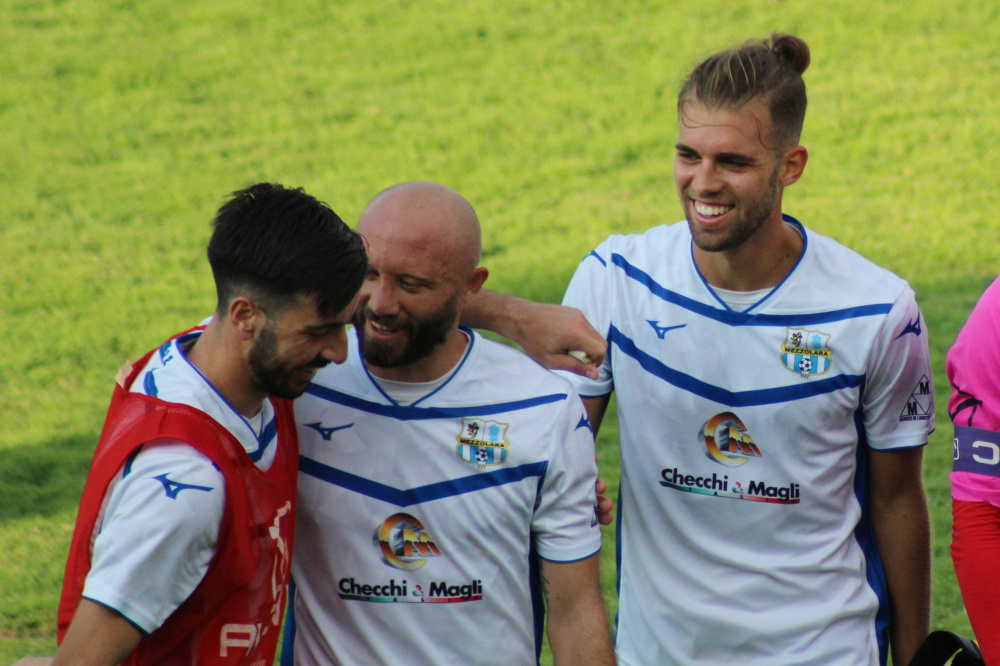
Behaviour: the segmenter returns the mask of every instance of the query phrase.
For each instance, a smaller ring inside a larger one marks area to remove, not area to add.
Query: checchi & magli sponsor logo
[[[341,599],[359,601],[401,603],[455,603],[481,600],[483,596],[483,585],[480,579],[467,580],[459,582],[446,580],[416,582],[402,577],[381,578],[366,580],[352,576],[341,578],[338,582],[338,594]],[[408,514],[398,513],[389,517],[376,529],[373,541],[383,563],[391,567],[405,571],[414,571],[424,566],[430,559],[441,557],[441,551],[418,519]]]
[[[786,504],[796,504],[800,502],[800,487],[798,483],[775,483],[758,479],[731,479],[726,472],[698,473],[689,473],[676,467],[668,467],[661,470],[660,485],[672,489],[701,495],[758,502]],[[699,432],[699,437],[706,449],[706,456],[714,462],[729,468],[741,467],[751,460],[764,458],[760,448],[754,441],[744,423],[732,412],[723,412],[708,419]]]

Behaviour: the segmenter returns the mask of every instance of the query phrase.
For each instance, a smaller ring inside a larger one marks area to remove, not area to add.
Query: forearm
[[[930,591],[930,536],[928,512],[923,491],[919,488],[889,502],[872,503],[871,520],[887,580],[890,610],[890,644],[894,663],[907,665],[929,631]]]
[[[118,664],[130,654],[142,638],[142,633],[120,614],[99,604],[83,599],[80,604],[68,630],[65,638],[54,658],[51,666],[93,666]]]
[[[564,617],[556,617],[550,613],[547,628],[549,640],[555,666],[574,666],[578,665],[609,666],[616,663],[610,639],[606,615],[601,605],[599,613],[592,602],[590,609]]]
[[[491,331],[516,342],[521,334],[516,319],[518,307],[523,307],[529,302],[518,297],[486,289],[482,289],[476,296],[463,307],[461,314],[461,323],[472,327]]]
[[[542,580],[548,615],[546,628],[555,666],[606,666],[616,664],[598,578],[598,554],[586,560],[567,564],[543,563]]]

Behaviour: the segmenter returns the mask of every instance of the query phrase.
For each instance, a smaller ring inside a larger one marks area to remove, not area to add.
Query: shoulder
[[[538,364],[522,352],[507,345],[486,338],[474,332],[473,342],[479,347],[476,354],[470,358],[470,367],[465,369],[463,373],[465,380],[483,384],[487,391],[496,397],[533,396],[563,394],[575,396],[575,391],[569,381]]]
[[[831,238],[806,229],[808,246],[803,268],[807,279],[825,283],[827,288],[823,297],[851,301],[857,303],[877,303],[894,302],[908,293],[912,299],[912,291],[905,280]],[[834,293],[827,287],[834,283],[838,286]]]
[[[979,326],[984,326],[991,330],[995,330],[998,326],[1000,321],[1000,278],[997,278],[985,291],[975,306],[969,318],[965,328],[975,328]],[[982,341],[991,343],[995,346],[1000,343],[996,336],[990,336]]]
[[[688,250],[690,243],[690,234],[686,220],[675,223],[655,226],[642,233],[615,235],[610,236],[593,250],[585,259],[593,258],[605,264],[614,262],[613,257],[617,255],[627,260],[634,258],[640,258],[650,254],[655,256],[660,255],[666,250],[677,249]]]
[[[210,458],[193,447],[180,441],[164,440],[157,442],[152,442],[139,449],[123,466],[123,480],[149,479],[155,480],[168,489],[171,483],[183,485],[196,485],[218,487],[224,487],[224,475]]]

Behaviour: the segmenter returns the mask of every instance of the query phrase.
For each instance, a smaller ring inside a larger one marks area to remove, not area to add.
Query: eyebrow
[[[332,329],[344,326],[349,323],[349,319],[346,321],[342,321],[330,322],[322,324],[308,325],[299,330],[304,333],[309,333],[326,332]]]
[[[756,158],[745,154],[725,152],[712,156],[715,161],[728,163],[757,164]],[[700,152],[685,144],[677,143],[674,148],[679,152],[689,152],[701,156]]]

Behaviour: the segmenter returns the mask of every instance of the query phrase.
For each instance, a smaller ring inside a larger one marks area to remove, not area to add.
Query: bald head
[[[452,189],[442,185],[420,181],[396,185],[378,194],[363,211],[357,228],[367,243],[369,263],[366,279],[361,289],[355,323],[365,361],[372,373],[382,378],[414,382],[429,381],[442,375],[457,363],[466,349],[467,337],[459,329],[458,321],[464,304],[478,293],[488,274],[487,268],[479,266],[481,239],[478,217],[469,202]]]
[[[443,185],[426,181],[414,181],[394,185],[377,194],[368,204],[360,217],[358,231],[364,236],[375,235],[388,236],[421,249],[436,249],[442,261],[465,276],[479,264],[481,256],[481,232],[478,218],[471,204],[455,190]]]

